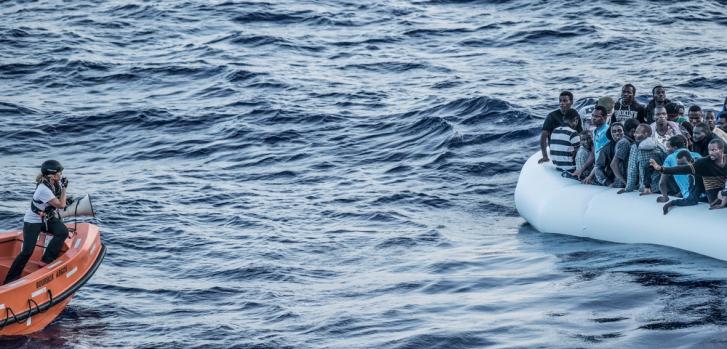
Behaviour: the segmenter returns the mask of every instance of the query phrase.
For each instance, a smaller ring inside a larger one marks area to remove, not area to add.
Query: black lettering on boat
[[[65,273],[66,273],[67,269],[67,265],[66,265],[56,271],[55,276],[55,277],[59,277]]]
[[[54,280],[54,276],[53,274],[49,274],[49,275],[36,282],[36,288],[38,289],[49,283]]]

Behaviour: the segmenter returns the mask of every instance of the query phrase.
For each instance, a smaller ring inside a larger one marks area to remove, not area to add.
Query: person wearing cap
[[[562,91],[559,96],[559,109],[556,110],[548,114],[543,124],[541,133],[540,142],[542,157],[537,163],[542,163],[550,161],[548,154],[547,148],[549,144],[551,135],[555,129],[562,126],[566,126],[565,117],[570,114],[574,115],[579,121],[575,131],[580,132],[583,130],[582,123],[580,120],[580,116],[576,110],[572,109],[573,99],[573,94],[569,91]]]
[[[647,104],[646,108],[646,118],[642,122],[650,124],[655,121],[654,108],[658,106],[665,106],[672,102],[666,98],[666,89],[660,85],[656,85],[652,90],[652,100]]]
[[[668,112],[666,107],[655,107],[654,113],[655,121],[651,124],[652,132],[652,136],[658,146],[665,150],[667,149],[669,139],[674,136],[682,133],[678,125],[674,122],[668,120]],[[675,105],[670,103],[669,105],[672,112],[676,112]]]
[[[621,98],[614,104],[614,111],[611,119],[611,123],[616,122],[624,122],[628,119],[633,118],[638,120],[642,123],[646,123],[646,111],[643,105],[637,102],[635,98],[636,92],[636,88],[631,84],[625,84],[621,91]]]
[[[46,160],[41,167],[41,172],[36,178],[36,188],[29,207],[24,216],[23,235],[23,244],[20,252],[13,262],[5,279],[4,284],[14,281],[21,277],[23,271],[35,248],[39,235],[43,231],[53,235],[53,237],[41,259],[42,265],[53,262],[59,255],[64,242],[68,235],[68,230],[55,210],[65,208],[67,204],[66,189],[68,185],[67,179],[62,176],[63,166],[57,160]]]
[[[597,106],[602,106],[606,109],[607,113],[607,122],[610,123],[613,116],[614,108],[615,101],[611,97],[607,96],[606,96],[598,98],[596,105]]]

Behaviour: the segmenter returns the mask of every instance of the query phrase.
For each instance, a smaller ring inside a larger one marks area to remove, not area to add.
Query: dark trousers
[[[39,235],[44,224],[42,223],[31,223],[25,222],[23,228],[23,243],[21,252],[14,261],[5,279],[4,284],[11,282],[19,278],[21,274],[32,254],[36,245]],[[46,249],[42,259],[43,262],[50,263],[58,257],[64,242],[68,235],[68,230],[61,220],[55,218],[47,221],[48,233],[53,234],[53,237]]]
[[[694,176],[694,183],[690,186],[690,190],[688,198],[676,199],[670,202],[675,206],[688,206],[695,205],[699,202],[702,195],[706,193],[709,201],[709,197],[712,196],[716,197],[717,194],[712,191],[705,190],[704,183],[701,176]]]

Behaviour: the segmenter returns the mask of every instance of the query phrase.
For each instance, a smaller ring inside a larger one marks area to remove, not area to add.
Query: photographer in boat
[[[53,236],[42,257],[41,262],[47,264],[52,262],[59,256],[63,243],[70,233],[55,209],[64,209],[68,203],[66,191],[69,182],[63,175],[63,166],[57,160],[47,160],[41,164],[41,172],[36,178],[36,188],[29,207],[24,217],[23,236],[23,244],[21,252],[15,259],[6,277],[4,284],[9,283],[21,277],[23,270],[32,254],[39,236],[42,231]]]

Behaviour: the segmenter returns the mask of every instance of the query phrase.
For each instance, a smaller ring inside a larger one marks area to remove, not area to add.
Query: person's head
[[[654,118],[657,125],[662,126],[666,125],[668,120],[668,115],[666,107],[662,106],[658,106],[654,108]]]
[[[50,181],[54,183],[60,181],[64,167],[61,164],[61,163],[55,160],[47,160],[42,163],[41,168],[41,172],[36,179],[36,182],[40,183],[41,181],[46,180]]]
[[[685,136],[681,135],[676,135],[671,137],[670,137],[667,143],[667,151],[668,153],[672,153],[677,150],[682,148],[686,148],[687,144],[687,140]]]
[[[701,122],[694,125],[693,132],[693,136],[692,138],[694,142],[700,142],[711,137],[711,131],[709,127],[706,123],[702,122]]]
[[[652,90],[652,94],[655,101],[659,103],[664,103],[666,100],[666,90],[663,86],[659,85],[656,85]]]
[[[681,166],[689,164],[694,162],[694,160],[691,154],[688,150],[682,150],[678,152],[676,156],[677,160],[677,164]]]
[[[619,122],[615,122],[610,125],[609,130],[609,134],[611,135],[610,139],[615,143],[619,141],[623,136],[624,134],[624,130],[623,125]]]
[[[679,116],[679,105],[675,103],[669,103],[664,107],[666,108],[667,116],[667,120],[670,121],[676,121]]]
[[[709,110],[708,112],[707,110],[705,117],[705,121],[711,129],[714,129],[716,125],[716,112],[713,110]]]
[[[724,148],[725,144],[723,140],[722,140],[718,138],[711,140],[709,144],[708,143],[709,156],[712,160],[716,160],[721,159],[724,154]]]
[[[576,113],[567,113],[564,117],[564,121],[570,128],[575,129],[577,128],[580,122],[579,117]]]
[[[624,128],[624,134],[632,138],[633,138],[634,133],[636,128],[640,125],[640,123],[637,119],[633,118],[628,118],[630,119],[625,120],[623,130]]]
[[[573,103],[573,98],[574,98],[573,94],[569,91],[564,91],[560,93],[559,98],[559,104],[560,110],[564,113],[569,110],[570,110]]]
[[[606,121],[607,111],[605,107],[599,105],[594,108],[594,109],[592,113],[592,122],[596,127],[600,127],[601,125],[605,124]]]
[[[579,134],[580,138],[580,142],[581,146],[590,151],[593,149],[593,136],[590,130],[584,130]]]
[[[723,116],[718,120],[719,128],[721,129],[726,132],[727,132],[727,116]]]
[[[685,107],[681,102],[677,102],[677,113],[676,111],[677,117],[683,117],[685,112]]]
[[[646,124],[640,124],[636,129],[634,133],[634,137],[635,141],[640,142],[646,139],[647,138],[651,137],[652,133],[652,130],[650,126]]]
[[[689,109],[688,118],[689,122],[693,125],[695,125],[703,121],[702,118],[702,109],[697,105],[692,105]]]
[[[634,85],[630,84],[625,84],[622,88],[621,93],[622,103],[627,105],[633,103],[636,94],[636,90]]]

